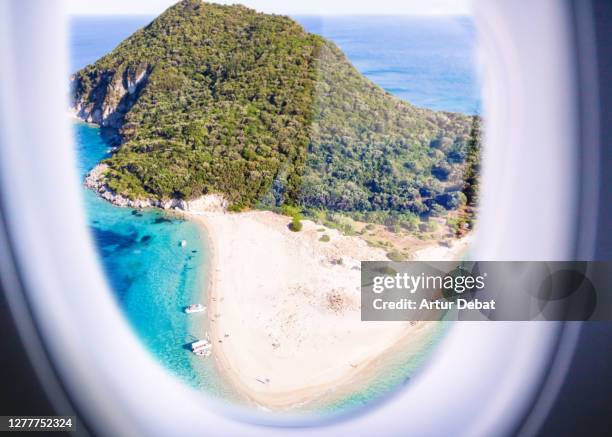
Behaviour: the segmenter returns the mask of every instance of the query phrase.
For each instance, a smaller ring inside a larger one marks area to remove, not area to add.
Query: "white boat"
[[[185,240],[181,240],[180,242],[180,246],[183,247],[185,247],[187,245],[187,241]]]
[[[191,344],[192,352],[195,354],[199,356],[207,357],[211,355],[212,351],[212,344],[207,340],[199,340]]]
[[[197,304],[192,304],[186,307],[184,311],[188,314],[202,312],[206,310],[206,308],[203,304],[199,303],[195,303]]]

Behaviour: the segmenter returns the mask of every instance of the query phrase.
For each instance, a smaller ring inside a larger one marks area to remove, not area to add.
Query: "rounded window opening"
[[[104,270],[126,316],[148,349],[167,369],[192,387],[233,404],[272,412],[323,417],[372,405],[405,385],[426,362],[449,326],[443,322],[361,322],[360,267],[361,261],[459,260],[469,249],[477,211],[481,125],[480,94],[475,61],[476,34],[467,9],[433,9],[424,2],[418,6],[355,5],[355,11],[305,10],[303,5],[270,10],[269,2],[249,1],[249,7],[183,0],[157,15],[74,15],[71,20],[72,103],[85,206]]]

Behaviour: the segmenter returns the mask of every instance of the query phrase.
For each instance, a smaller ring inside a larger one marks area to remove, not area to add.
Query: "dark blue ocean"
[[[233,397],[230,391],[216,375],[211,362],[195,357],[184,347],[202,333],[203,314],[187,317],[181,310],[186,304],[202,300],[200,294],[207,275],[202,266],[206,264],[207,250],[205,242],[195,225],[157,211],[139,211],[112,206],[84,188],[83,195],[91,229],[98,247],[101,261],[116,296],[137,334],[160,361],[172,372],[191,385],[227,397]],[[362,73],[389,92],[418,106],[473,114],[479,112],[480,99],[474,59],[475,32],[469,18],[361,17],[301,17],[296,18],[306,29],[335,41]],[[71,66],[73,71],[93,62],[111,50],[122,40],[152,20],[150,16],[75,17],[71,21]],[[98,128],[76,122],[74,126],[81,175],[85,175],[95,164],[108,155],[109,147],[102,139]],[[401,369],[397,369],[383,382],[334,405],[339,408],[349,405],[360,405],[399,384],[419,366],[420,360],[410,360]],[[187,247],[180,247],[180,240],[187,240]]]

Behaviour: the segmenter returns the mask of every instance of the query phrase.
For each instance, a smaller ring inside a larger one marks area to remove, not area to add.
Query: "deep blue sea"
[[[137,334],[160,361],[172,372],[191,385],[230,399],[233,395],[216,374],[211,362],[194,357],[185,346],[202,333],[203,314],[187,316],[181,311],[184,306],[202,299],[200,295],[207,273],[202,266],[206,264],[207,245],[195,225],[154,210],[139,211],[115,207],[83,187],[83,196],[91,229],[98,247],[102,263],[115,294]],[[479,112],[480,99],[474,59],[475,34],[469,18],[361,17],[325,17],[301,16],[296,18],[306,29],[335,41],[359,70],[373,81],[391,93],[418,106],[473,114]],[[73,71],[93,62],[111,50],[122,40],[152,20],[151,16],[74,17],[71,22],[71,66]],[[98,128],[76,122],[74,126],[80,171],[83,176],[110,152],[102,139]],[[367,389],[331,406],[336,409],[362,404],[398,385],[418,368],[424,357],[408,360],[402,367],[389,372],[390,377],[373,385]],[[180,240],[187,240],[187,247],[180,247]]]
[[[480,88],[477,74],[475,50],[476,37],[473,23],[469,17],[446,17],[382,16],[364,17],[360,16],[332,17],[298,16],[297,20],[309,31],[330,39],[336,43],[360,72],[387,91],[417,106],[431,109],[474,114],[480,113]]]

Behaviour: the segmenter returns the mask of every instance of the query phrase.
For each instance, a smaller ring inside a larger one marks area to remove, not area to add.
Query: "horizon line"
[[[268,15],[297,16],[328,17],[465,17],[472,18],[472,13],[398,13],[400,14],[384,13],[329,13],[318,14],[314,13],[263,13]],[[64,14],[69,17],[79,16],[86,17],[108,17],[145,16],[156,17],[162,14],[164,11],[157,13],[150,12],[142,13],[68,13]]]

